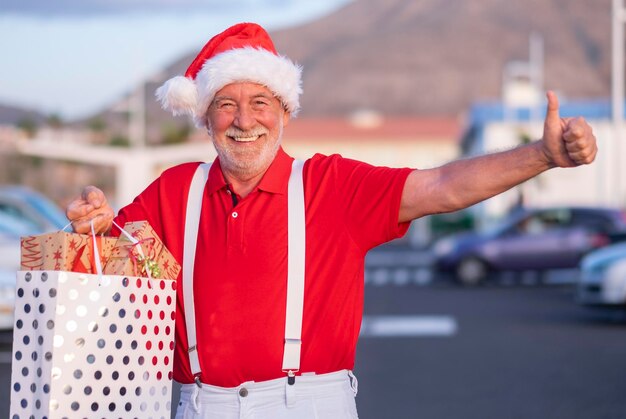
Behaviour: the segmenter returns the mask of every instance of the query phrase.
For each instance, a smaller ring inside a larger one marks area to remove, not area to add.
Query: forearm
[[[542,140],[512,150],[474,158],[456,161],[435,169],[414,171],[408,177],[404,188],[399,214],[399,222],[409,221],[425,215],[455,211],[468,207],[505,191],[553,167],[574,167],[593,162],[598,151],[596,140],[590,125],[582,118],[560,118],[558,100],[553,92],[547,92],[548,103]]]
[[[400,221],[407,221],[426,215],[460,210],[503,192],[539,174],[553,166],[546,157],[539,142],[536,142],[507,151],[466,159],[458,160],[434,169],[416,171],[410,174],[406,182],[400,214]]]

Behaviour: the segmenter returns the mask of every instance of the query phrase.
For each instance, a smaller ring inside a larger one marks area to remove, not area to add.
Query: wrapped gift
[[[21,237],[21,270],[45,270],[68,271],[87,273],[95,273],[95,255],[92,236],[88,235],[59,231],[57,232],[33,236]],[[116,242],[117,238],[96,236],[99,256],[102,264],[107,260]]]
[[[90,236],[61,231],[52,233],[33,236],[21,237],[21,270],[56,270],[71,271],[78,255],[88,243]]]
[[[125,223],[124,230],[127,234],[120,235],[104,268],[104,273],[110,275],[149,276],[153,278],[176,279],[181,269],[180,265],[169,251],[163,244],[161,240],[147,221]]]
[[[86,245],[82,247],[75,259],[71,272],[88,273],[97,273],[95,260],[96,252],[94,249],[94,238],[91,236],[87,236],[88,240]],[[105,266],[106,262],[110,257],[117,240],[115,237],[95,236],[95,243],[97,247],[97,253],[100,260],[101,266]]]

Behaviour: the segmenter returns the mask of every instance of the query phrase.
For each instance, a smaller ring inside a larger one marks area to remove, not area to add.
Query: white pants
[[[246,382],[237,387],[227,388],[203,384],[200,388],[195,384],[182,384],[180,402],[177,409],[176,419],[346,419],[358,419],[355,401],[357,390],[357,380],[351,372],[343,370],[338,372],[326,374],[297,376],[293,385],[287,384],[287,377],[261,382]]]

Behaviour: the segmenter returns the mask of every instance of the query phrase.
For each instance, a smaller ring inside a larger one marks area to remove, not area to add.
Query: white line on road
[[[434,278],[432,271],[427,268],[397,268],[393,269],[389,268],[367,268],[365,271],[365,284],[375,286],[389,286],[387,285],[402,286],[415,285],[424,286],[430,284]]]
[[[399,249],[392,251],[376,251],[368,253],[366,259],[366,267],[387,267],[408,266],[413,267],[428,266],[432,263],[434,258],[431,252],[421,251],[412,251],[414,250],[404,251]]]
[[[451,336],[457,333],[458,327],[456,320],[450,316],[420,315],[394,316],[390,315],[380,316],[364,315],[360,335],[363,337],[426,337],[433,336],[442,337]]]

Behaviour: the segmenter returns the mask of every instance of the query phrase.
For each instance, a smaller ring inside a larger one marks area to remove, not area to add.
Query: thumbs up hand
[[[595,137],[589,124],[582,117],[570,118],[561,118],[559,115],[559,104],[557,96],[551,91],[547,91],[547,97],[548,101],[547,112],[544,124],[544,129],[542,141],[543,151],[549,164],[553,167],[573,167],[593,162],[598,151]]]

